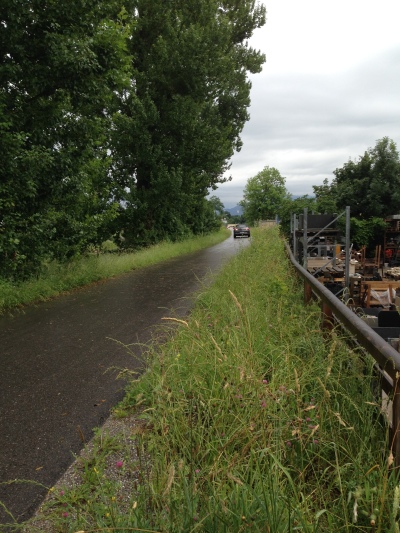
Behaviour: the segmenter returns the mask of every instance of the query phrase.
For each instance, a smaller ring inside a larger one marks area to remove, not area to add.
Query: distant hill
[[[239,216],[243,214],[243,207],[239,205],[234,206],[236,207],[229,208],[225,208],[225,211],[229,212],[231,216]]]

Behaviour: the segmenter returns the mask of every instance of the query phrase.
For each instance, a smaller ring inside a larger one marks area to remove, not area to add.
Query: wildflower
[[[265,400],[261,402],[260,405],[262,408],[265,408],[266,406],[267,405]]]
[[[123,461],[117,461],[116,463],[116,467],[118,468],[122,468],[123,466]]]
[[[199,468],[198,470],[197,468],[195,471],[196,474],[199,474],[200,472]]]
[[[318,444],[319,443],[318,439],[314,439],[313,442],[314,444]]]
[[[60,492],[60,496],[64,496],[65,493],[62,489]]]
[[[286,441],[286,445],[289,447],[293,446],[292,445],[291,441]]]
[[[63,512],[62,515],[64,518],[68,517],[69,513],[68,515],[68,512]]]
[[[262,382],[262,383],[267,385],[268,384],[268,380],[267,379],[263,379]]]

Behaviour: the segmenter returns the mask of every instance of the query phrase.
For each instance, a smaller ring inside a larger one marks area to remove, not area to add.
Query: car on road
[[[233,232],[233,237],[236,238],[240,236],[243,237],[250,237],[250,228],[245,224],[238,224],[234,227]]]

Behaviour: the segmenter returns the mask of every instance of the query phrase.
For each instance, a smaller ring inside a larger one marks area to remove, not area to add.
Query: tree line
[[[364,154],[355,159],[350,159],[341,167],[333,171],[334,177],[330,184],[326,178],[322,185],[313,185],[314,196],[305,195],[294,199],[286,188],[286,180],[275,167],[266,167],[255,176],[249,179],[244,190],[244,199],[240,202],[244,209],[244,215],[249,224],[253,224],[262,219],[280,218],[283,229],[289,232],[291,213],[301,214],[305,208],[314,213],[340,213],[349,205],[351,214],[351,236],[355,245],[360,246],[371,244],[380,237],[386,226],[385,217],[400,213],[400,156],[395,142],[386,136],[376,142],[375,146],[366,150]]]
[[[125,245],[132,247],[142,246],[168,238],[172,240],[212,230],[218,222],[213,205],[207,199],[208,192],[224,182],[231,156],[241,148],[241,132],[247,120],[251,85],[247,74],[260,72],[266,57],[248,45],[248,41],[255,29],[265,25],[265,7],[253,0],[128,0],[122,4],[115,0],[45,0],[3,0],[0,19],[0,277],[17,280],[37,273],[44,259],[62,261],[80,254],[90,245],[96,245],[123,231]]]

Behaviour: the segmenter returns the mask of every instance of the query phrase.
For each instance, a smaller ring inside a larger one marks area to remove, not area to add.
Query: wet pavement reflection
[[[32,480],[40,485],[25,483],[0,484],[0,499],[19,522],[31,516],[47,492],[72,462],[74,457],[92,436],[94,428],[102,424],[108,416],[111,408],[123,397],[124,382],[116,379],[119,368],[143,369],[139,345],[149,341],[155,328],[164,316],[182,317],[188,313],[193,304],[195,292],[211,281],[213,277],[226,262],[252,240],[231,238],[213,247],[92,285],[53,300],[15,312],[14,316],[0,317],[0,483],[16,480]],[[0,506],[0,523],[10,522],[10,518]]]

